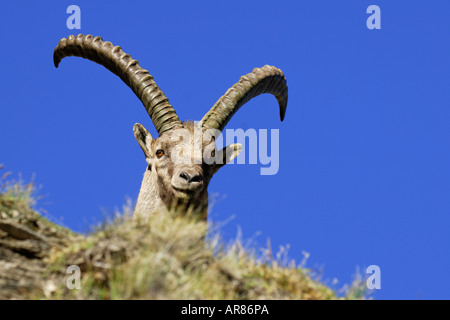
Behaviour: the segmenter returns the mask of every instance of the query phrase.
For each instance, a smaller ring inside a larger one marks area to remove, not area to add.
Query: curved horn
[[[159,135],[173,128],[183,127],[173,107],[169,104],[168,99],[157,85],[152,76],[144,69],[140,67],[137,60],[133,60],[130,55],[123,52],[120,46],[115,46],[110,42],[103,42],[102,38],[79,34],[76,37],[72,35],[67,38],[61,39],[54,51],[53,58],[56,68],[63,58],[69,56],[75,56],[87,59],[102,65],[119,77],[128,85],[142,102],[153,122]]]
[[[253,98],[264,93],[269,93],[274,94],[279,104],[281,122],[283,121],[287,107],[288,91],[285,77],[282,71],[275,67],[267,65],[261,68],[256,68],[250,73],[241,77],[239,81],[235,84],[221,97],[201,120],[201,125],[207,129],[219,129],[221,132],[235,113],[246,103]]]

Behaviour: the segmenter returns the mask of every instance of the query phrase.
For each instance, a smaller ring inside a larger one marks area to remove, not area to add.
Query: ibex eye
[[[164,155],[164,151],[160,149],[156,151],[156,155],[159,159],[160,158]]]

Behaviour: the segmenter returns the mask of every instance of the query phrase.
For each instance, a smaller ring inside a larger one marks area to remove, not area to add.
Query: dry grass
[[[210,234],[205,237],[206,229],[212,229],[203,222],[185,218],[155,215],[144,225],[133,222],[129,217],[130,209],[126,207],[125,214],[94,232],[83,240],[53,255],[50,261],[56,273],[64,273],[68,265],[79,265],[82,271],[82,281],[81,290],[70,290],[64,285],[58,287],[48,298],[95,299],[336,299],[340,298],[336,292],[312,277],[311,272],[292,261],[288,262],[286,251],[281,251],[273,258],[270,248],[258,256],[253,249],[245,248],[239,239],[230,244],[225,247],[218,234]],[[364,297],[365,292],[362,280],[354,283],[347,289],[344,298],[359,299]]]
[[[16,209],[25,209],[31,207],[35,204],[35,199],[33,196],[35,192],[35,188],[33,183],[25,184],[22,180],[20,176],[17,180],[11,178],[11,172],[5,172],[2,174],[0,174],[0,196],[2,200],[1,204],[6,205],[13,202]],[[0,163],[0,171],[4,168]]]
[[[67,234],[70,239],[64,247],[55,247],[45,259],[46,268],[41,281],[32,292],[23,298],[48,299],[258,299],[365,299],[366,293],[363,279],[359,279],[349,286],[344,294],[339,295],[332,289],[323,284],[307,268],[288,259],[287,250],[282,250],[277,254],[273,255],[270,247],[261,253],[237,240],[228,245],[224,245],[218,231],[207,233],[207,231],[216,229],[202,221],[175,215],[170,216],[158,215],[152,216],[146,224],[139,224],[132,220],[130,206],[126,206],[112,221],[106,222],[96,228],[87,236]],[[2,185],[0,196],[0,212],[10,212],[15,211],[18,215],[32,204],[32,187],[24,186],[20,183]],[[81,270],[81,289],[68,289],[66,283],[69,276],[66,272],[69,265],[77,265]],[[9,198],[14,204],[14,208],[1,208]]]

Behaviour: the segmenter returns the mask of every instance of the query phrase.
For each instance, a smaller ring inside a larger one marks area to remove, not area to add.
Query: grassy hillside
[[[217,234],[205,233],[212,228],[204,222],[180,216],[154,216],[145,224],[137,224],[130,219],[131,211],[128,207],[111,222],[105,223],[86,236],[74,233],[47,220],[30,207],[34,205],[32,185],[2,181],[0,187],[0,299],[21,298],[44,299],[333,299],[342,298],[355,299],[364,298],[365,293],[362,281],[356,281],[340,296],[334,291],[317,280],[308,269],[288,260],[286,252],[273,255],[270,249],[258,255],[255,249],[245,248],[239,240],[225,246]],[[71,265],[79,266],[81,273],[81,289],[69,289],[67,285],[68,278],[67,267]]]

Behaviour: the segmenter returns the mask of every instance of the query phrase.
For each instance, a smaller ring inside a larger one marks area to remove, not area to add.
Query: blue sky
[[[121,80],[99,65],[79,58],[66,58],[56,70],[52,61],[53,50],[60,38],[79,33],[98,35],[120,46],[152,74],[182,119],[199,120],[222,94],[243,75],[266,64],[277,66],[285,72],[289,89],[289,101],[285,121],[280,123],[276,100],[268,94],[255,98],[237,113],[226,128],[280,129],[280,170],[275,176],[260,176],[261,164],[231,165],[222,169],[212,180],[209,190],[216,198],[210,217],[213,221],[225,221],[234,216],[222,229],[225,239],[234,239],[239,225],[245,238],[254,238],[257,245],[264,246],[269,237],[274,251],[281,245],[290,244],[290,257],[300,262],[305,251],[311,254],[306,266],[323,269],[323,280],[339,279],[337,288],[348,282],[358,266],[380,265],[382,288],[372,295],[378,299],[450,299],[450,192],[449,23],[450,3],[446,1],[311,1],[164,1],[133,1],[129,3],[109,1],[61,1],[57,4],[30,2],[20,5],[9,2],[2,5],[0,24],[3,44],[0,54],[2,73],[0,127],[0,160],[10,172],[21,172],[26,181],[34,175],[44,197],[38,204],[54,219],[77,231],[85,231],[104,214],[124,204],[126,197],[136,199],[146,163],[132,132],[133,123],[141,122],[156,136],[156,132],[140,102]],[[81,7],[81,30],[68,30],[66,9],[71,3]],[[381,8],[381,30],[368,30],[366,8],[373,3]]]

